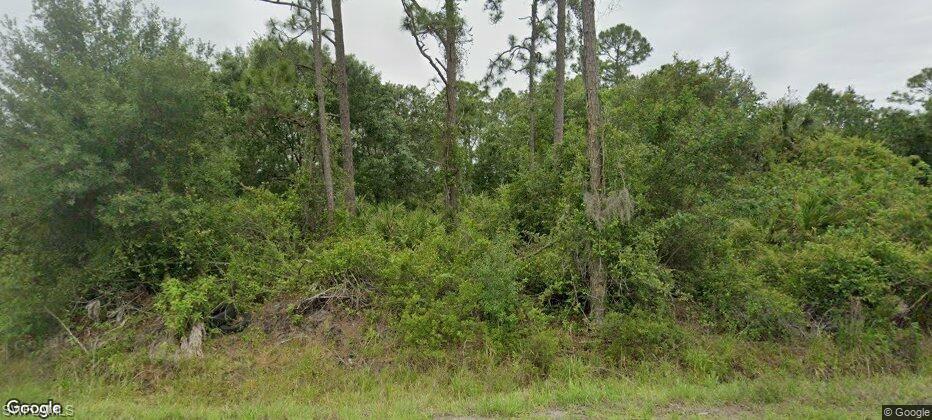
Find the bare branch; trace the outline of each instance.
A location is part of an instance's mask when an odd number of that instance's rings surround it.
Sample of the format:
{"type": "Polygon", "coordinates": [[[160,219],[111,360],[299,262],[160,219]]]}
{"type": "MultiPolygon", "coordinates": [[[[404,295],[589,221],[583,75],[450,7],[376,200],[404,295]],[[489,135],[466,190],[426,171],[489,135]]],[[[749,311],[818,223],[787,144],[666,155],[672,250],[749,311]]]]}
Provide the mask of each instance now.
{"type": "Polygon", "coordinates": [[[86,355],[90,354],[88,350],[84,345],[67,326],[62,320],[47,308],[43,307],[43,309],[59,323],[66,331],[69,335],[78,345],[86,355]]]}
{"type": "Polygon", "coordinates": [[[259,1],[277,5],[288,6],[311,13],[315,13],[314,10],[307,6],[296,2],[287,1],[283,0],[257,0],[259,1]]]}
{"type": "Polygon", "coordinates": [[[322,37],[326,39],[327,41],[331,43],[331,45],[336,45],[336,41],[326,32],[328,31],[322,31],[321,33],[322,37]]]}
{"type": "Polygon", "coordinates": [[[282,45],[291,43],[295,41],[302,36],[308,32],[310,28],[305,27],[296,35],[292,37],[284,34],[284,32],[280,30],[275,26],[273,26],[272,29],[279,41],[282,45]]]}
{"type": "Polygon", "coordinates": [[[402,5],[407,16],[406,27],[409,31],[414,39],[417,47],[420,53],[428,62],[435,71],[440,79],[444,84],[448,84],[445,75],[446,68],[435,58],[428,53],[428,48],[421,36],[428,34],[435,34],[429,24],[427,29],[423,30],[419,30],[417,24],[417,19],[415,15],[414,8],[418,8],[419,10],[423,10],[416,0],[410,0],[410,2],[402,1],[402,5]]]}

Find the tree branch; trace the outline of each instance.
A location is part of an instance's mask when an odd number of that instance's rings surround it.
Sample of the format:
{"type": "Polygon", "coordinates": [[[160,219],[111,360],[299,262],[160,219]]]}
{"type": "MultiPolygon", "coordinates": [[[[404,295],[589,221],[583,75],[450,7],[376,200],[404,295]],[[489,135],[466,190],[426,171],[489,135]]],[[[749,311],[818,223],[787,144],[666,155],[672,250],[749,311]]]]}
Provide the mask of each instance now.
{"type": "Polygon", "coordinates": [[[428,62],[435,71],[440,79],[445,85],[448,84],[445,75],[446,68],[436,59],[429,54],[427,47],[422,38],[423,35],[428,33],[432,34],[436,33],[431,29],[421,32],[417,26],[417,20],[413,8],[417,8],[423,10],[416,0],[410,0],[410,3],[403,0],[401,2],[407,18],[406,26],[414,39],[417,47],[420,53],[428,62]]]}
{"type": "Polygon", "coordinates": [[[90,353],[84,345],[67,326],[62,320],[47,308],[43,307],[43,309],[59,323],[66,331],[69,335],[78,345],[83,351],[86,355],[90,355],[90,353]]]}
{"type": "Polygon", "coordinates": [[[273,4],[285,6],[289,6],[298,9],[303,10],[309,13],[314,13],[313,9],[302,4],[295,2],[288,1],[282,0],[259,0],[257,1],[273,4]]]}

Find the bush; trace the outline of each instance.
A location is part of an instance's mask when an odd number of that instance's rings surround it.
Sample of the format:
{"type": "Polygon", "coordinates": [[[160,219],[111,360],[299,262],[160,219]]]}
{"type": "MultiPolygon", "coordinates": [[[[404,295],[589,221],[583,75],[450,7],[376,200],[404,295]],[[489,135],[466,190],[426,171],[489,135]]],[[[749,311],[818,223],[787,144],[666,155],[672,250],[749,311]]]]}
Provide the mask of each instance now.
{"type": "Polygon", "coordinates": [[[513,248],[513,232],[507,224],[499,224],[500,218],[487,212],[496,207],[486,199],[480,199],[464,211],[456,228],[448,235],[439,231],[411,249],[400,278],[389,280],[389,293],[381,299],[390,307],[395,308],[399,323],[399,329],[406,343],[419,348],[436,349],[468,342],[483,341],[506,349],[515,345],[525,303],[519,294],[517,279],[517,262],[513,248]]]}
{"type": "Polygon", "coordinates": [[[296,258],[300,249],[298,228],[294,222],[299,212],[293,202],[265,190],[255,189],[246,191],[238,198],[217,202],[196,202],[183,212],[178,228],[162,238],[162,247],[171,250],[181,261],[170,259],[160,261],[163,266],[185,268],[166,270],[164,280],[157,282],[157,307],[171,330],[182,334],[195,322],[205,319],[213,309],[222,303],[232,303],[242,309],[253,308],[271,294],[285,289],[298,274],[299,265],[296,258]]]}
{"type": "Polygon", "coordinates": [[[442,349],[470,343],[488,345],[504,350],[516,348],[524,324],[532,323],[528,315],[529,306],[519,293],[517,260],[514,251],[514,231],[501,200],[474,196],[465,202],[456,227],[448,233],[439,217],[422,210],[406,211],[396,205],[368,210],[364,222],[345,226],[341,233],[310,248],[304,258],[307,267],[302,271],[302,283],[296,283],[292,290],[305,290],[333,285],[349,285],[372,302],[377,317],[391,324],[398,338],[407,346],[421,350],[429,355],[442,349]]]}
{"type": "Polygon", "coordinates": [[[617,290],[613,290],[612,294],[615,308],[622,311],[635,309],[646,310],[662,314],[669,312],[673,282],[673,272],[661,263],[658,248],[656,236],[652,229],[647,228],[640,231],[633,235],[621,235],[628,240],[616,242],[625,245],[616,250],[608,261],[612,261],[608,271],[610,278],[617,279],[617,290]]]}
{"type": "Polygon", "coordinates": [[[750,289],[746,296],[743,308],[745,320],[741,333],[752,340],[773,340],[786,338],[794,332],[798,332],[804,329],[806,325],[805,315],[796,300],[780,291],[765,287],[750,289]]]}
{"type": "Polygon", "coordinates": [[[904,325],[915,321],[927,327],[927,303],[922,303],[922,294],[932,286],[927,251],[929,189],[920,184],[922,169],[873,142],[828,134],[800,141],[797,154],[773,165],[769,170],[735,179],[723,199],[711,201],[686,220],[687,231],[708,233],[694,235],[691,241],[704,243],[692,264],[684,266],[676,288],[709,308],[704,317],[709,323],[725,330],[740,331],[751,339],[780,339],[795,331],[828,329],[836,332],[848,319],[851,302],[859,303],[866,327],[884,329],[893,324],[904,325]]]}
{"type": "Polygon", "coordinates": [[[545,375],[549,373],[551,367],[556,360],[561,348],[561,342],[560,338],[554,331],[547,329],[532,333],[522,340],[523,344],[519,350],[522,357],[531,363],[540,373],[545,375]]]}
{"type": "Polygon", "coordinates": [[[685,334],[674,322],[658,319],[649,318],[646,314],[625,315],[615,312],[607,314],[597,333],[599,346],[602,353],[614,362],[620,365],[627,365],[633,362],[665,360],[678,360],[684,349],[685,339],[685,334]]]}
{"type": "Polygon", "coordinates": [[[63,276],[59,278],[51,278],[38,271],[36,262],[31,260],[29,255],[9,253],[1,253],[0,258],[0,310],[0,344],[6,346],[8,353],[19,355],[33,349],[50,333],[55,331],[59,325],[44,311],[64,307],[69,298],[75,293],[73,279],[63,276]]]}
{"type": "Polygon", "coordinates": [[[186,334],[195,323],[205,319],[219,302],[223,302],[225,294],[216,278],[209,276],[196,279],[188,284],[173,278],[167,278],[162,284],[162,290],[155,301],[155,308],[162,316],[166,326],[178,336],[186,334]]]}
{"type": "Polygon", "coordinates": [[[867,325],[854,305],[851,314],[840,326],[834,338],[841,360],[842,367],[851,368],[859,365],[871,369],[880,371],[889,370],[909,369],[913,370],[919,368],[923,357],[921,348],[922,337],[917,325],[913,324],[905,328],[895,328],[889,325],[881,326],[867,325]]]}
{"type": "Polygon", "coordinates": [[[706,309],[700,309],[700,317],[708,325],[719,331],[739,334],[744,337],[754,340],[779,340],[788,338],[791,334],[805,329],[808,321],[797,299],[764,282],[764,277],[756,273],[754,269],[737,261],[735,257],[725,257],[732,258],[732,262],[723,262],[718,266],[700,272],[688,290],[706,309]]]}

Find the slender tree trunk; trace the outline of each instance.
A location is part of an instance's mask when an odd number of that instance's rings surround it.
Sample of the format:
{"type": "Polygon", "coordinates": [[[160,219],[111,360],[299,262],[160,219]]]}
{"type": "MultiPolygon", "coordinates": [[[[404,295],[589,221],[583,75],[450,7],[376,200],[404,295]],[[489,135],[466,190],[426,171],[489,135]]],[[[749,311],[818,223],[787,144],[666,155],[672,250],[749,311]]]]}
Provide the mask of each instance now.
{"type": "Polygon", "coordinates": [[[344,196],[347,209],[351,214],[356,215],[356,205],[354,151],[351,125],[346,61],[341,0],[331,0],[332,6],[335,42],[335,53],[339,102],[340,121],[343,140],[342,144],[343,160],[343,167],[346,179],[344,196]]]}
{"type": "MultiPolygon", "coordinates": [[[[583,49],[584,79],[587,102],[587,155],[589,163],[589,180],[588,191],[591,196],[590,205],[597,206],[592,212],[598,219],[602,209],[604,182],[602,170],[601,114],[599,94],[599,78],[596,51],[597,45],[594,8],[594,0],[582,0],[583,26],[583,49]]],[[[590,318],[596,323],[600,323],[604,317],[606,292],[606,275],[602,259],[598,255],[597,250],[590,248],[589,265],[590,299],[590,318]]]]}
{"type": "Polygon", "coordinates": [[[328,120],[325,107],[325,96],[323,72],[322,38],[320,20],[320,0],[315,0],[313,4],[316,12],[312,12],[312,27],[314,42],[314,64],[315,82],[318,110],[319,133],[321,150],[321,159],[326,196],[328,217],[328,223],[333,223],[335,209],[334,188],[331,161],[331,150],[327,130],[328,120]]]}
{"type": "MultiPolygon", "coordinates": [[[[312,130],[309,123],[306,129],[306,136],[304,146],[304,155],[302,158],[302,165],[306,172],[308,184],[309,187],[313,185],[314,177],[314,165],[313,158],[316,152],[312,142],[312,130]]],[[[306,236],[315,230],[314,220],[309,200],[303,200],[302,205],[304,224],[302,234],[306,236]]]]}
{"type": "Polygon", "coordinates": [[[567,23],[566,0],[557,0],[556,60],[556,69],[554,115],[554,143],[558,145],[562,144],[564,137],[565,101],[566,59],[566,31],[567,23]]]}
{"type": "Polygon", "coordinates": [[[540,33],[538,11],[539,0],[532,0],[531,7],[531,30],[529,54],[528,67],[528,76],[529,82],[528,91],[529,101],[528,105],[530,138],[529,143],[532,164],[535,160],[537,145],[537,123],[536,100],[536,90],[538,59],[537,52],[540,33]]]}
{"type": "MultiPolygon", "coordinates": [[[[580,75],[585,75],[586,71],[585,69],[586,65],[585,58],[585,42],[580,42],[578,46],[578,51],[575,51],[578,55],[580,75]]],[[[582,22],[582,12],[581,5],[577,12],[577,22],[575,30],[577,31],[577,35],[580,40],[584,40],[584,30],[582,22]]]]}
{"type": "Polygon", "coordinates": [[[444,130],[444,139],[442,147],[442,164],[444,168],[444,182],[445,204],[450,218],[454,217],[459,205],[459,171],[455,156],[458,133],[457,104],[457,87],[459,59],[458,54],[458,29],[456,21],[457,15],[457,8],[455,0],[445,0],[445,14],[447,21],[444,40],[445,58],[445,72],[446,84],[445,88],[446,104],[446,114],[444,130]]]}

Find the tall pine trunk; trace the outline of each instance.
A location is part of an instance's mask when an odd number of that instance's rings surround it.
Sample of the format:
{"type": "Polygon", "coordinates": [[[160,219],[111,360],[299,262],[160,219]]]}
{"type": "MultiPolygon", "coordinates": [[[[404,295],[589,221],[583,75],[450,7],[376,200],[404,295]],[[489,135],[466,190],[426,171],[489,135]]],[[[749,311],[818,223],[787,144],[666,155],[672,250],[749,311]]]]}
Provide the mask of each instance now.
{"type": "Polygon", "coordinates": [[[554,111],[554,144],[558,145],[562,144],[564,137],[565,101],[566,55],[566,33],[567,21],[566,0],[557,0],[557,19],[556,42],[555,94],[554,111]]]}
{"type": "MultiPolygon", "coordinates": [[[[604,194],[603,163],[601,132],[601,107],[598,90],[599,86],[599,69],[596,53],[597,44],[594,8],[594,0],[582,0],[583,28],[583,64],[584,80],[587,102],[587,155],[589,163],[589,179],[588,192],[591,197],[587,204],[596,207],[590,211],[592,219],[600,219],[604,194]]],[[[589,248],[589,260],[588,267],[590,290],[590,318],[598,325],[604,318],[607,283],[605,269],[602,259],[593,245],[595,241],[591,240],[589,248]]]]}
{"type": "Polygon", "coordinates": [[[445,17],[447,21],[444,38],[445,62],[445,74],[446,84],[445,88],[446,110],[443,141],[441,155],[443,170],[445,203],[448,213],[448,217],[453,218],[459,206],[459,170],[456,160],[456,148],[458,133],[457,104],[457,84],[459,60],[458,53],[458,45],[457,6],[455,0],[445,0],[445,17]]]}
{"type": "Polygon", "coordinates": [[[320,0],[313,1],[315,9],[312,13],[312,27],[314,43],[314,66],[315,82],[318,110],[318,118],[322,169],[327,203],[328,223],[333,223],[335,208],[334,188],[331,161],[331,149],[327,131],[328,120],[325,105],[325,88],[323,74],[323,63],[322,38],[320,20],[320,0]]]}
{"type": "Polygon", "coordinates": [[[355,184],[354,146],[351,129],[346,61],[341,0],[332,0],[333,23],[334,25],[336,73],[339,102],[340,121],[343,140],[342,144],[343,162],[343,167],[345,175],[344,198],[347,209],[351,214],[355,215],[357,211],[355,184]]]}
{"type": "Polygon", "coordinates": [[[538,46],[540,34],[538,11],[539,0],[532,0],[531,7],[531,29],[528,68],[529,87],[528,85],[528,99],[529,127],[530,135],[529,144],[531,156],[531,162],[534,163],[537,149],[537,128],[536,95],[538,64],[538,46]]]}

